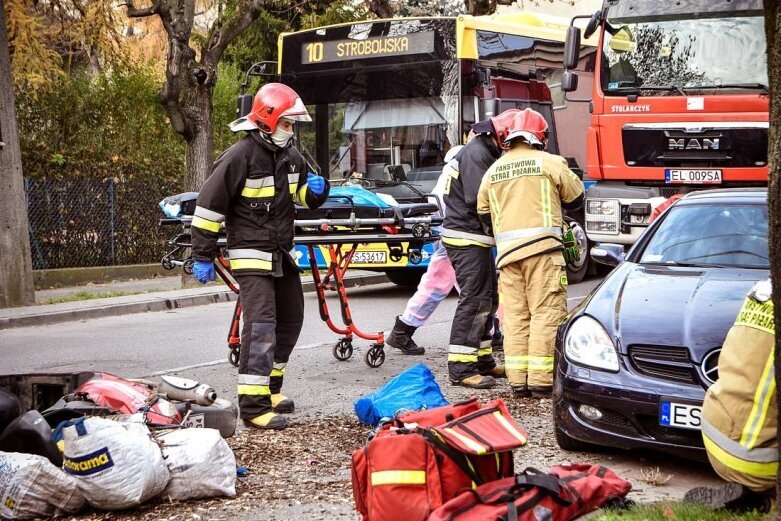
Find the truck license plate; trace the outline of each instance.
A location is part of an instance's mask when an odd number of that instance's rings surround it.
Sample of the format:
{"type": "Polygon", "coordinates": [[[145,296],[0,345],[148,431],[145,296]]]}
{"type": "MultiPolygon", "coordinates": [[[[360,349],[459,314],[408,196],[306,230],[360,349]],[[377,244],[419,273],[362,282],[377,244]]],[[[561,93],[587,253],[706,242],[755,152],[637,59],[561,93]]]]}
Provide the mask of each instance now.
{"type": "Polygon", "coordinates": [[[386,262],[386,252],[382,251],[358,251],[354,254],[352,262],[355,264],[382,264],[386,262]]]}
{"type": "Polygon", "coordinates": [[[668,184],[720,184],[722,181],[722,170],[716,169],[665,169],[665,182],[668,184]]]}
{"type": "Polygon", "coordinates": [[[679,403],[664,400],[660,401],[659,420],[660,426],[675,427],[696,430],[701,430],[701,405],[695,405],[679,403]]]}

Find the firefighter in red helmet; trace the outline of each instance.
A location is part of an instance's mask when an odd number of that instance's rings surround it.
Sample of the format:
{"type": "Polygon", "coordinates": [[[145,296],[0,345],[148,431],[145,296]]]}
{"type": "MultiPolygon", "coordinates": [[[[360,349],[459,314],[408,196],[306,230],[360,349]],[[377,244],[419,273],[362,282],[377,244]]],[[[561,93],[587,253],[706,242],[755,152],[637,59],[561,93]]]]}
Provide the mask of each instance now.
{"type": "Polygon", "coordinates": [[[295,203],[310,208],[319,207],[328,197],[329,185],[325,179],[309,172],[305,160],[291,143],[296,122],[312,121],[306,108],[295,91],[283,84],[270,83],[263,86],[254,97],[251,113],[230,124],[232,131],[247,131],[246,135],[220,155],[200,191],[192,224],[193,275],[204,284],[215,277],[213,261],[221,228],[225,226],[230,269],[239,283],[243,309],[238,391],[241,417],[248,426],[264,429],[282,429],[288,424],[281,414],[294,412],[294,402],[281,393],[287,362],[300,334],[304,315],[304,302],[299,269],[292,255],[294,233],[295,203]]]}
{"type": "Polygon", "coordinates": [[[562,209],[574,209],[580,206],[584,197],[583,182],[570,170],[564,158],[544,152],[548,136],[548,126],[543,116],[531,108],[516,114],[507,124],[496,129],[498,138],[507,152],[487,170],[479,189],[477,211],[485,232],[495,238],[497,250],[496,263],[500,273],[499,282],[504,308],[504,331],[505,369],[511,386],[516,396],[548,397],[552,393],[554,344],[557,326],[566,313],[566,287],[567,283],[562,235],[562,209]]]}

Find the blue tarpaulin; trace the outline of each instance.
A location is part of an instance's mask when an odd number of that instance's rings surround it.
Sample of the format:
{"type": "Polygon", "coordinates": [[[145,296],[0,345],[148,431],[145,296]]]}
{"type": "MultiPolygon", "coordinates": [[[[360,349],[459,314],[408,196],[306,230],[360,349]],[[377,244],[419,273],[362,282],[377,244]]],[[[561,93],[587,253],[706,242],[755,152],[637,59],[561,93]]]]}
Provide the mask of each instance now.
{"type": "Polygon", "coordinates": [[[377,426],[381,419],[394,417],[398,412],[428,409],[445,405],[449,403],[444,397],[430,369],[425,364],[417,364],[406,370],[389,381],[381,389],[355,400],[354,405],[356,414],[361,423],[372,426],[377,426]]]}

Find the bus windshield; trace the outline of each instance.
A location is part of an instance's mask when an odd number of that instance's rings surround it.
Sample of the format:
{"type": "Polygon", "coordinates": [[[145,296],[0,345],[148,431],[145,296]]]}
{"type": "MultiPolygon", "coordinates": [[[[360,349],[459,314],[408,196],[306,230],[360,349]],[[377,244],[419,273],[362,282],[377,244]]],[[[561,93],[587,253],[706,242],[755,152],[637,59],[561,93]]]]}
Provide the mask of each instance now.
{"type": "Polygon", "coordinates": [[[760,16],[700,18],[634,22],[624,19],[607,23],[613,29],[605,32],[602,60],[602,89],[608,94],[640,93],[647,96],[688,95],[712,91],[737,92],[749,90],[767,91],[767,70],[764,19],[760,16]]]}
{"type": "Polygon", "coordinates": [[[329,27],[284,36],[282,53],[282,81],[298,92],[313,118],[312,123],[298,124],[298,146],[309,161],[331,179],[358,177],[375,181],[415,180],[429,177],[428,171],[443,164],[444,155],[450,147],[459,143],[459,73],[455,50],[455,21],[451,19],[400,19],[329,27]]]}

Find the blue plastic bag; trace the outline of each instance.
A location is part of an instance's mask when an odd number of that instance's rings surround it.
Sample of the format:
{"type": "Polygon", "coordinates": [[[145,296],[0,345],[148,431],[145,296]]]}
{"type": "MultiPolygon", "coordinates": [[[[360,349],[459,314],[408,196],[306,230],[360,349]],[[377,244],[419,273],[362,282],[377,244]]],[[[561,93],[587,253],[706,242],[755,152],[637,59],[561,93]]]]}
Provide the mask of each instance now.
{"type": "Polygon", "coordinates": [[[358,186],[337,186],[331,188],[329,192],[329,199],[350,198],[355,205],[366,206],[375,206],[379,208],[388,208],[391,206],[375,193],[358,186]]]}
{"type": "Polygon", "coordinates": [[[444,397],[430,369],[421,363],[411,367],[389,381],[380,389],[358,399],[354,402],[355,411],[358,418],[365,425],[376,426],[383,418],[391,418],[401,411],[416,411],[450,404],[444,397]]]}

